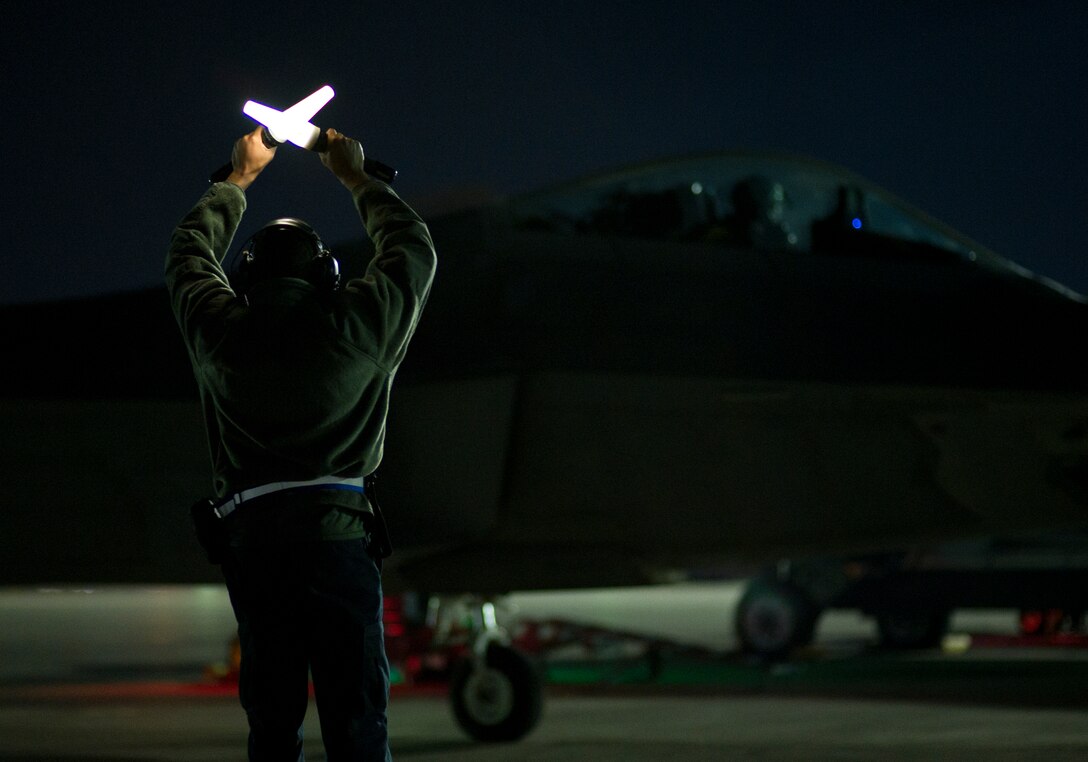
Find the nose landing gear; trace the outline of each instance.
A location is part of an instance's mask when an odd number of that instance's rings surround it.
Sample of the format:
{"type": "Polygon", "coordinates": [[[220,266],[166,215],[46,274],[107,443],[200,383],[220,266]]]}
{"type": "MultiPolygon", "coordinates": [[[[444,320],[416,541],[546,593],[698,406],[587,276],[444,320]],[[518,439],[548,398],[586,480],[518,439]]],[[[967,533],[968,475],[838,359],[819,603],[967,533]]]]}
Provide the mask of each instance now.
{"type": "MultiPolygon", "coordinates": [[[[494,603],[484,601],[473,608],[471,620],[475,631],[471,636],[471,649],[453,668],[450,679],[450,699],[454,716],[460,726],[474,739],[487,742],[510,742],[522,738],[535,728],[541,716],[543,701],[543,681],[535,666],[524,654],[512,647],[508,633],[497,623],[494,603]]],[[[439,627],[440,637],[448,632],[439,627]]]]}
{"type": "Polygon", "coordinates": [[[451,680],[450,695],[454,715],[461,727],[472,737],[481,741],[515,741],[528,734],[536,725],[540,718],[542,707],[542,683],[536,670],[526,657],[511,647],[497,643],[489,643],[484,657],[474,656],[461,662],[454,670],[451,680]]]}

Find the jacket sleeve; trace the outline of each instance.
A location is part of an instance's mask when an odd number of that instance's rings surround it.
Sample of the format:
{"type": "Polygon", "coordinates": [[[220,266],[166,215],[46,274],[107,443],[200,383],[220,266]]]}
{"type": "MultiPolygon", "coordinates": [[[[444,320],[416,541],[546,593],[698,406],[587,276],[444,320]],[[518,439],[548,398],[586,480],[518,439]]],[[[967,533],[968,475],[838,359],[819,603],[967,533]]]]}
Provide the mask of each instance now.
{"type": "Polygon", "coordinates": [[[202,353],[211,337],[206,334],[212,317],[236,297],[221,264],[237,230],[246,207],[245,195],[241,189],[229,182],[220,182],[212,185],[173,231],[165,265],[165,280],[174,314],[190,352],[197,356],[202,353]]]}
{"type": "Polygon", "coordinates": [[[387,185],[377,180],[367,180],[352,191],[358,211],[376,250],[363,277],[351,280],[344,287],[352,306],[357,322],[352,328],[352,342],[374,353],[374,359],[389,370],[394,370],[403,359],[430,292],[436,267],[436,252],[426,223],[387,185]]]}

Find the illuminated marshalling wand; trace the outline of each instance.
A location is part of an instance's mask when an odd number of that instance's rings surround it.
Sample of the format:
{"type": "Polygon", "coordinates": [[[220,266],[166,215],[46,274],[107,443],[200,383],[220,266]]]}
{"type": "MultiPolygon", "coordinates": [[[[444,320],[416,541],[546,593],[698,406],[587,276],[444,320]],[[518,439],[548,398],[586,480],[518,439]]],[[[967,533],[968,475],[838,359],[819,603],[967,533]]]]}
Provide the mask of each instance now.
{"type": "MultiPolygon", "coordinates": [[[[246,102],[243,108],[244,113],[263,125],[262,139],[267,148],[273,148],[287,141],[307,150],[322,152],[327,149],[327,136],[325,131],[313,125],[310,120],[334,95],[333,89],[327,85],[282,112],[251,100],[246,102]]],[[[397,170],[373,159],[364,158],[364,172],[386,183],[392,183],[397,175],[397,170]]],[[[233,169],[232,163],[228,162],[213,172],[209,178],[210,182],[224,181],[233,169]]]]}

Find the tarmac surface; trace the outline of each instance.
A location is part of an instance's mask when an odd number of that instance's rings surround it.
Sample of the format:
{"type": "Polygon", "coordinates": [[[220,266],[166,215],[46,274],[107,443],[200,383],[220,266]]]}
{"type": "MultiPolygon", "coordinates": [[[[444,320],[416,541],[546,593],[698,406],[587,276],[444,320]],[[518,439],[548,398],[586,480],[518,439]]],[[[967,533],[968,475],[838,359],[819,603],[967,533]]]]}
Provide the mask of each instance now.
{"type": "MultiPolygon", "coordinates": [[[[476,744],[460,732],[442,695],[395,694],[390,711],[391,745],[395,758],[424,762],[482,760],[811,760],[1071,760],[1088,758],[1088,717],[1083,706],[1005,706],[973,701],[961,703],[945,699],[905,700],[885,696],[738,694],[698,691],[611,688],[577,692],[549,689],[541,724],[526,738],[514,744],[476,744]]],[[[7,694],[0,703],[0,759],[5,762],[150,761],[244,760],[245,718],[232,695],[172,695],[160,685],[158,694],[137,696],[103,690],[18,698],[7,694]]],[[[312,705],[306,722],[306,757],[312,760],[325,759],[312,705]]]]}
{"type": "MultiPolygon", "coordinates": [[[[389,715],[393,758],[418,762],[585,760],[638,762],[642,760],[1081,760],[1088,759],[1088,651],[1082,639],[1044,647],[1011,636],[1003,613],[957,623],[976,632],[942,649],[899,656],[874,649],[867,625],[849,617],[830,618],[821,628],[816,647],[787,663],[760,663],[726,649],[716,652],[680,645],[649,658],[619,637],[593,650],[558,652],[543,665],[548,683],[542,720],[533,732],[515,744],[479,744],[469,739],[454,721],[442,686],[395,686],[389,715]]],[[[199,672],[206,650],[222,648],[222,603],[210,591],[128,591],[44,596],[11,592],[0,600],[0,762],[245,760],[246,722],[231,683],[216,683],[199,672]],[[102,621],[123,623],[123,630],[101,631],[102,621]],[[195,630],[179,634],[182,620],[195,630]]],[[[602,616],[602,599],[521,599],[522,613],[602,616]]],[[[616,621],[635,622],[662,603],[608,594],[616,621]]],[[[306,719],[306,758],[325,760],[313,704],[306,719]]],[[[691,591],[697,608],[705,608],[707,588],[691,591]]]]}

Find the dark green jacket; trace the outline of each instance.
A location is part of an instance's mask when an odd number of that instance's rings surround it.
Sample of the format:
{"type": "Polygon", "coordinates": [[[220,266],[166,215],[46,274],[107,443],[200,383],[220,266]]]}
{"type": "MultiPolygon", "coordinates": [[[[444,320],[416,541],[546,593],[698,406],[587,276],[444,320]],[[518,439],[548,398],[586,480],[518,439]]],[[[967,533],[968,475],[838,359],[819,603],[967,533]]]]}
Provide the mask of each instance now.
{"type": "MultiPolygon", "coordinates": [[[[194,368],[209,440],[215,492],[219,497],[268,482],[306,480],[329,475],[356,477],[373,473],[381,461],[391,386],[428,297],[436,265],[436,254],[426,224],[386,184],[370,179],[353,190],[352,197],[376,252],[363,277],[350,281],[330,296],[302,279],[282,278],[258,282],[243,299],[229,285],[222,263],[247,206],[244,192],[229,182],[214,183],[173,232],[165,269],[167,289],[194,368]]],[[[303,531],[298,513],[313,505],[320,537],[361,535],[361,522],[326,508],[370,509],[356,492],[321,490],[263,498],[238,510],[239,519],[280,516],[263,524],[282,523],[288,532],[303,531]]]]}

